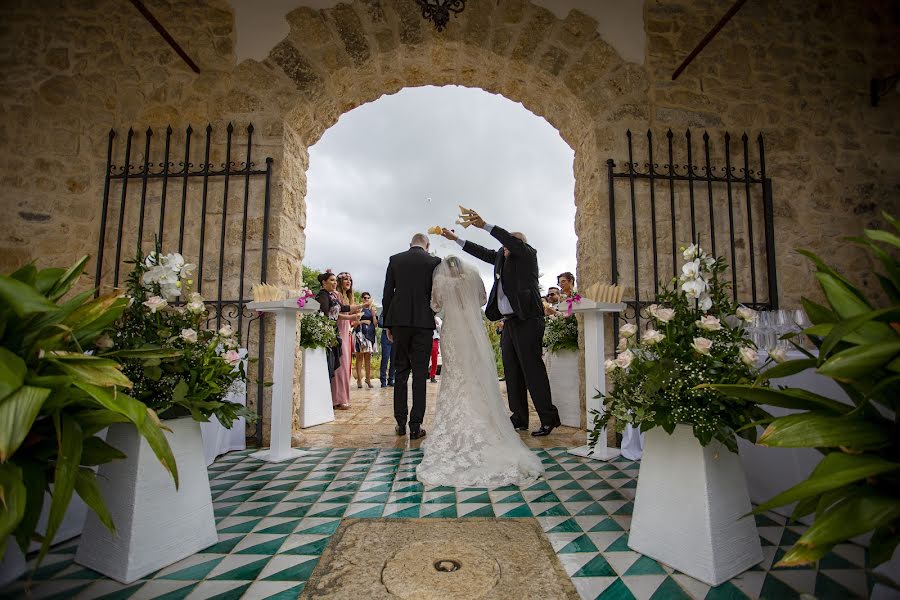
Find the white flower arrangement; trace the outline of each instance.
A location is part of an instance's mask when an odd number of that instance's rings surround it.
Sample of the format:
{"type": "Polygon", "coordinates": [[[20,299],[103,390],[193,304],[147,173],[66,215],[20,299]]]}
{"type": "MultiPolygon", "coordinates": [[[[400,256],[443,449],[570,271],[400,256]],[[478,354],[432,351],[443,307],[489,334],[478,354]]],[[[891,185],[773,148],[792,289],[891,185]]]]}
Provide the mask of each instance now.
{"type": "Polygon", "coordinates": [[[178,253],[171,253],[164,255],[157,252],[151,252],[147,257],[144,264],[147,268],[142,277],[142,283],[146,286],[159,284],[162,295],[169,301],[174,301],[181,295],[183,287],[192,285],[192,275],[196,265],[186,263],[184,257],[178,253]]]}

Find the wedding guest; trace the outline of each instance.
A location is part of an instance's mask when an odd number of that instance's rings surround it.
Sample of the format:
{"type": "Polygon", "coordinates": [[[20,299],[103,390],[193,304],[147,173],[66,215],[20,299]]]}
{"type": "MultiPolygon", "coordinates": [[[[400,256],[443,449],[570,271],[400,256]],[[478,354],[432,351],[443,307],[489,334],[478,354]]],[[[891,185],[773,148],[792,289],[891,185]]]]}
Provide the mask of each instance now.
{"type": "Polygon", "coordinates": [[[561,297],[560,288],[553,286],[551,286],[546,297],[546,301],[549,306],[545,306],[544,312],[546,316],[551,317],[557,315],[560,309],[559,304],[561,301],[561,297]]]}
{"type": "Polygon", "coordinates": [[[332,396],[334,408],[341,410],[350,409],[350,395],[349,388],[353,343],[351,336],[351,324],[359,320],[363,305],[353,305],[352,277],[349,273],[343,272],[338,274],[335,294],[340,305],[340,311],[338,317],[338,332],[341,343],[341,361],[332,380],[332,396]]]}
{"type": "Polygon", "coordinates": [[[436,376],[438,365],[438,360],[440,340],[440,330],[442,326],[442,321],[439,317],[435,316],[435,329],[433,335],[431,357],[431,363],[429,375],[431,383],[437,383],[436,376]]]}
{"type": "MultiPolygon", "coordinates": [[[[316,297],[321,312],[334,323],[335,328],[337,331],[340,309],[340,302],[336,293],[337,281],[335,275],[330,270],[318,275],[320,289],[316,297]]],[[[340,364],[342,353],[340,336],[337,336],[337,345],[326,350],[326,360],[328,367],[329,377],[333,380],[336,371],[340,364]]],[[[334,394],[334,386],[332,382],[332,394],[334,394]]]]}
{"type": "Polygon", "coordinates": [[[362,388],[362,371],[364,366],[366,384],[369,388],[373,388],[371,381],[371,357],[375,347],[376,340],[375,333],[377,325],[377,319],[372,309],[365,305],[371,302],[371,295],[367,292],[362,292],[361,297],[364,307],[359,322],[354,330],[355,375],[358,388],[362,388]]]}
{"type": "MultiPolygon", "coordinates": [[[[394,386],[395,370],[395,366],[392,355],[393,345],[387,330],[383,328],[381,334],[381,355],[380,376],[381,388],[394,386]]],[[[383,319],[383,310],[381,317],[383,319]]]]}
{"type": "Polygon", "coordinates": [[[562,300],[573,297],[575,294],[575,276],[570,272],[564,272],[558,275],[557,280],[560,287],[560,295],[562,300]]]}

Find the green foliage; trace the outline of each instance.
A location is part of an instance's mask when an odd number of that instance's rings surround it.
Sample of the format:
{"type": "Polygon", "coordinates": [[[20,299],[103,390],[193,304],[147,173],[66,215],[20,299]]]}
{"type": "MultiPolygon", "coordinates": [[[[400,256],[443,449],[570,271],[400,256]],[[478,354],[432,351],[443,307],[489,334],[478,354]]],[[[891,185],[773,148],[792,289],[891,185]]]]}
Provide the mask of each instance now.
{"type": "Polygon", "coordinates": [[[189,281],[179,281],[169,286],[169,293],[148,275],[168,258],[157,252],[144,261],[138,257],[127,280],[127,294],[131,301],[118,323],[112,343],[113,350],[104,355],[115,357],[123,364],[123,372],[133,383],[132,395],[164,418],[172,418],[189,415],[195,420],[205,422],[214,414],[227,429],[240,416],[251,422],[257,417],[243,405],[223,400],[234,381],[246,378],[240,354],[238,336],[227,324],[217,332],[204,327],[208,315],[200,294],[192,294],[184,307],[171,306],[163,296],[173,299],[171,293],[183,296],[188,293],[189,281]]]}
{"type": "Polygon", "coordinates": [[[321,287],[318,281],[318,276],[323,272],[319,270],[311,268],[305,265],[301,265],[303,286],[304,287],[314,292],[321,287]]]}
{"type": "Polygon", "coordinates": [[[326,348],[333,348],[337,343],[337,330],[334,321],[330,320],[327,316],[321,313],[303,315],[301,322],[301,330],[299,342],[300,347],[305,349],[326,348]]]}
{"type": "Polygon", "coordinates": [[[114,526],[97,488],[94,466],[125,457],[94,434],[114,422],[133,423],[178,484],[177,466],[155,413],[123,391],[133,386],[117,361],[96,355],[129,302],[116,294],[94,298],[92,289],[62,301],[82,272],[88,259],[84,257],[69,269],[37,269],[30,264],[7,276],[0,275],[0,507],[0,559],[11,534],[24,553],[32,540],[42,542],[38,563],[44,558],[59,527],[73,493],[77,493],[111,530],[114,526]],[[35,534],[47,491],[51,493],[47,526],[43,536],[35,534]]]}
{"type": "Polygon", "coordinates": [[[483,317],[485,329],[491,344],[494,353],[495,363],[499,377],[504,377],[504,370],[500,345],[500,334],[496,331],[497,323],[489,321],[486,317],[483,317]]]}
{"type": "Polygon", "coordinates": [[[753,311],[734,306],[722,277],[725,267],[724,261],[707,256],[694,245],[684,251],[686,262],[680,282],[673,281],[670,287],[664,286],[655,304],[649,307],[650,325],[644,332],[637,332],[632,324],[623,325],[617,359],[605,361],[612,385],[610,392],[603,399],[604,413],[595,412],[591,444],[595,444],[600,431],[614,418],[616,430],[621,432],[628,423],[646,431],[658,426],[671,434],[679,423],[692,424],[693,434],[704,447],[715,439],[737,453],[736,434],[755,442],[757,429],[751,424],[771,416],[751,400],[727,395],[709,388],[697,387],[707,383],[740,384],[754,381],[756,353],[736,313],[749,320],[753,311]]]}
{"type": "Polygon", "coordinates": [[[557,352],[565,350],[578,350],[578,325],[576,317],[573,313],[573,315],[549,317],[545,319],[546,323],[543,344],[550,352],[557,352]]]}
{"type": "MultiPolygon", "coordinates": [[[[817,278],[829,306],[822,306],[804,297],[803,304],[814,326],[804,331],[818,348],[818,355],[784,363],[763,373],[753,385],[711,386],[726,394],[749,401],[799,409],[798,413],[772,419],[757,443],[777,447],[815,447],[825,456],[807,479],[758,506],[755,513],[795,502],[794,518],[815,514],[815,521],[777,565],[794,566],[815,562],[837,544],[863,533],[873,532],[869,551],[873,567],[890,559],[900,539],[900,427],[896,416],[900,403],[900,263],[897,259],[900,240],[892,231],[866,230],[863,237],[851,239],[867,248],[886,270],[878,276],[888,304],[878,308],[863,292],[809,251],[800,251],[815,264],[817,278]],[[767,380],[811,369],[838,382],[853,404],[844,404],[801,389],[787,388],[760,395],[758,390],[767,380]]],[[[885,213],[884,218],[897,230],[897,222],[885,213]]]]}

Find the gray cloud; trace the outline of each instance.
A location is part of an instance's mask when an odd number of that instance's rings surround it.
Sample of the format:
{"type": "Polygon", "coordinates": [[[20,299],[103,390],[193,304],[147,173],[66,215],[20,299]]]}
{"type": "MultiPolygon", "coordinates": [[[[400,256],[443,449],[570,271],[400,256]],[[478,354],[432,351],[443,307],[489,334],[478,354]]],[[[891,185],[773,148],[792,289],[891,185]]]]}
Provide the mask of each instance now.
{"type": "MultiPolygon", "coordinates": [[[[344,114],[309,152],[307,245],[304,263],[315,268],[352,272],[356,289],[369,291],[380,300],[388,257],[407,248],[412,235],[434,225],[452,226],[460,204],[477,210],[488,222],[525,233],[538,252],[544,287],[555,284],[556,273],[575,268],[573,151],[544,119],[508,99],[476,89],[452,86],[408,88],[344,114]]],[[[464,238],[492,248],[500,245],[484,231],[471,229],[459,231],[464,238]]],[[[432,247],[440,256],[462,253],[456,244],[432,235],[432,247]]],[[[491,285],[491,266],[477,262],[486,284],[491,285]]]]}

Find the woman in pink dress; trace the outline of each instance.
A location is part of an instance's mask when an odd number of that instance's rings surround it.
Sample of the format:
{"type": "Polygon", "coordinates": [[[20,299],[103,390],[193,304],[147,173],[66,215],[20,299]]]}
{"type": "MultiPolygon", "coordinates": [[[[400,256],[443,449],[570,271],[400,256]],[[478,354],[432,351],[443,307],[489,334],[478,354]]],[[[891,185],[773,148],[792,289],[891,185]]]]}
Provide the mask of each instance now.
{"type": "Polygon", "coordinates": [[[345,410],[350,408],[350,385],[353,344],[351,331],[352,327],[361,317],[361,309],[367,306],[367,304],[352,305],[353,294],[352,285],[352,278],[349,273],[343,272],[337,275],[337,289],[332,293],[334,298],[340,303],[340,310],[337,323],[338,327],[338,334],[341,340],[341,358],[340,363],[331,382],[333,407],[336,409],[345,410]]]}

